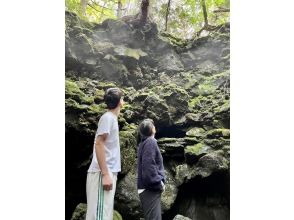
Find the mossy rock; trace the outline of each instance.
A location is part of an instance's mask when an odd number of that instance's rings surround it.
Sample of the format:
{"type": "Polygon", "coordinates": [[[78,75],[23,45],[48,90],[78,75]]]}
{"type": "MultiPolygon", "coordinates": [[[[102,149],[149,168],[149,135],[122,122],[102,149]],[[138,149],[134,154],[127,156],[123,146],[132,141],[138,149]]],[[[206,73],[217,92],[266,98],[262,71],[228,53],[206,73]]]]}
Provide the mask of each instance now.
{"type": "Polygon", "coordinates": [[[204,77],[204,78],[200,80],[199,84],[194,91],[196,94],[206,96],[210,95],[214,95],[217,91],[219,89],[223,87],[225,83],[229,81],[229,71],[225,71],[208,77],[204,77]]]}
{"type": "Polygon", "coordinates": [[[93,43],[93,47],[96,52],[99,53],[106,54],[113,53],[115,47],[112,43],[108,42],[101,41],[97,41],[93,43]]]}
{"type": "Polygon", "coordinates": [[[229,168],[229,158],[227,158],[225,157],[225,153],[221,150],[216,150],[201,157],[196,165],[197,165],[196,172],[203,177],[207,177],[211,175],[212,173],[219,172],[227,171],[229,168]]]}
{"type": "Polygon", "coordinates": [[[128,77],[129,73],[127,68],[123,63],[122,61],[116,58],[112,55],[111,54],[107,54],[103,59],[101,62],[101,72],[103,73],[104,79],[109,81],[114,80],[120,84],[128,84],[132,83],[128,80],[128,77]]]}
{"type": "Polygon", "coordinates": [[[214,108],[213,110],[215,113],[216,114],[220,114],[229,112],[230,108],[230,104],[229,100],[224,100],[224,103],[221,105],[214,108]]]}
{"type": "Polygon", "coordinates": [[[205,138],[204,143],[211,147],[215,149],[219,149],[225,146],[225,145],[229,145],[230,144],[230,140],[228,139],[220,138],[216,138],[218,139],[206,139],[205,138]]]}
{"type": "Polygon", "coordinates": [[[104,100],[104,96],[105,92],[103,90],[99,89],[97,89],[94,96],[94,102],[98,104],[102,102],[104,100]]]}
{"type": "Polygon", "coordinates": [[[171,158],[184,158],[184,148],[186,144],[185,140],[182,138],[160,138],[157,143],[163,156],[171,158]]]}
{"type": "Polygon", "coordinates": [[[213,85],[209,83],[204,83],[206,84],[200,84],[198,87],[197,92],[196,90],[197,94],[202,95],[208,95],[213,94],[216,90],[217,88],[213,85]]]}
{"type": "Polygon", "coordinates": [[[192,145],[194,145],[198,143],[202,140],[202,138],[186,136],[185,138],[184,136],[184,140],[187,146],[192,145]]]}
{"type": "Polygon", "coordinates": [[[119,56],[125,57],[129,57],[135,59],[135,60],[139,60],[141,56],[142,57],[149,55],[140,49],[134,49],[123,46],[117,46],[114,50],[115,53],[119,56]]]}
{"type": "Polygon", "coordinates": [[[106,104],[102,103],[104,104],[96,105],[98,104],[93,104],[88,107],[88,111],[89,113],[97,115],[98,117],[102,116],[102,115],[106,110],[106,104]]]}
{"type": "Polygon", "coordinates": [[[205,135],[205,130],[202,128],[194,127],[196,128],[193,128],[187,131],[186,134],[187,136],[192,137],[199,137],[197,138],[202,137],[205,135]]]}
{"type": "Polygon", "coordinates": [[[188,101],[190,97],[186,90],[180,86],[177,85],[173,83],[168,83],[170,84],[165,84],[156,86],[152,88],[152,92],[159,96],[161,100],[162,99],[163,99],[168,107],[168,111],[173,119],[180,117],[182,114],[188,111],[188,101]]]}
{"type": "Polygon", "coordinates": [[[106,90],[109,88],[117,87],[117,85],[115,83],[111,82],[100,82],[102,81],[98,82],[97,88],[105,91],[106,90]]]}
{"type": "Polygon", "coordinates": [[[65,99],[65,109],[67,110],[79,112],[82,112],[88,108],[88,105],[82,104],[80,104],[76,101],[70,98],[66,98],[68,99],[65,99]]]}
{"type": "Polygon", "coordinates": [[[114,209],[113,216],[113,220],[123,220],[123,219],[119,212],[115,210],[114,209]]]}
{"type": "Polygon", "coordinates": [[[77,84],[76,82],[66,79],[65,82],[65,95],[67,99],[69,97],[79,102],[80,103],[90,104],[94,102],[94,97],[88,96],[83,92],[77,84]]]}
{"type": "Polygon", "coordinates": [[[131,128],[132,124],[128,129],[120,131],[119,134],[120,138],[121,156],[122,169],[121,173],[123,174],[127,174],[129,172],[136,160],[136,146],[137,142],[136,137],[136,130],[134,129],[130,129],[131,128]]]}
{"type": "Polygon", "coordinates": [[[207,145],[203,143],[198,143],[198,144],[190,146],[187,146],[185,149],[185,159],[188,164],[192,164],[197,162],[199,158],[208,153],[213,151],[213,149],[207,145]]]}
{"type": "Polygon", "coordinates": [[[217,138],[219,137],[230,138],[230,130],[228,129],[222,128],[222,129],[220,128],[218,129],[214,129],[207,132],[206,137],[209,138],[217,138]]]}
{"type": "Polygon", "coordinates": [[[86,218],[87,204],[83,203],[79,203],[81,204],[78,204],[73,213],[72,216],[71,220],[85,220],[86,218]]]}

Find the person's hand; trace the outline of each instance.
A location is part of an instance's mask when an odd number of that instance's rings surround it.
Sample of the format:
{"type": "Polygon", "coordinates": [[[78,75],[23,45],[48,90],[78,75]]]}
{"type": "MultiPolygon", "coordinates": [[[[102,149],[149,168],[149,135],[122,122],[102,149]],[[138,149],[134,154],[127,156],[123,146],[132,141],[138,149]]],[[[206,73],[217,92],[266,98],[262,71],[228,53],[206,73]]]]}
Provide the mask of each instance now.
{"type": "Polygon", "coordinates": [[[102,176],[102,181],[103,189],[107,191],[112,190],[113,183],[112,179],[108,173],[102,176]]]}

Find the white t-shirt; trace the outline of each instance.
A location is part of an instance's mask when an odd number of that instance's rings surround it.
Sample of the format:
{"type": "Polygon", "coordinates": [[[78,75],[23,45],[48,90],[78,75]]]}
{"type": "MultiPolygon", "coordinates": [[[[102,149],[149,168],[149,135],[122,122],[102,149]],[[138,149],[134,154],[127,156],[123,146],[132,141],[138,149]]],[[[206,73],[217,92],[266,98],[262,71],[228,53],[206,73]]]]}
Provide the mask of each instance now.
{"type": "Polygon", "coordinates": [[[93,156],[92,161],[88,170],[88,172],[96,172],[100,171],[99,165],[97,161],[95,146],[96,140],[98,136],[106,133],[108,135],[105,142],[105,157],[107,166],[110,172],[120,172],[121,170],[120,146],[119,143],[119,130],[117,116],[108,110],[107,112],[102,115],[98,123],[98,128],[95,137],[93,149],[93,156]]]}

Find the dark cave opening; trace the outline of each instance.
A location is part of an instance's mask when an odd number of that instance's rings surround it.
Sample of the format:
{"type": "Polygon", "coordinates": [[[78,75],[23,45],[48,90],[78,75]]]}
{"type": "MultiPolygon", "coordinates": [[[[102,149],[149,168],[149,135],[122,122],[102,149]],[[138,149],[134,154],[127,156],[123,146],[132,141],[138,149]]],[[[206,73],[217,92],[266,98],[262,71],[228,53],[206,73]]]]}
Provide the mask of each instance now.
{"type": "Polygon", "coordinates": [[[156,139],[163,138],[184,138],[186,135],[186,131],[182,130],[181,127],[175,126],[174,125],[170,126],[158,127],[157,130],[155,137],[156,139]]]}
{"type": "Polygon", "coordinates": [[[172,220],[176,214],[180,214],[187,217],[191,218],[193,220],[229,220],[230,216],[230,177],[228,172],[222,172],[220,173],[215,173],[210,176],[206,178],[202,178],[198,176],[192,180],[186,183],[179,187],[178,195],[173,205],[170,210],[163,214],[163,220],[172,220]]]}
{"type": "Polygon", "coordinates": [[[93,136],[87,134],[83,134],[80,132],[70,128],[66,128],[65,139],[65,205],[66,209],[65,218],[66,220],[70,220],[73,212],[76,207],[79,203],[86,203],[86,181],[87,171],[91,157],[92,151],[93,136]]]}

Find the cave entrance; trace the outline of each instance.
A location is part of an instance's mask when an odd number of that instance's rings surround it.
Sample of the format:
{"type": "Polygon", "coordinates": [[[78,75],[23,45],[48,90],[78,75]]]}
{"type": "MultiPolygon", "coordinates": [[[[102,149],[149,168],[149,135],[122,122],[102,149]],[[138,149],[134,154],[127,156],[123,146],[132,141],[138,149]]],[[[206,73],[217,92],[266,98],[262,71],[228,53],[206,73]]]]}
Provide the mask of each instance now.
{"type": "Polygon", "coordinates": [[[169,126],[167,127],[161,127],[157,128],[157,131],[155,137],[156,139],[163,138],[184,138],[186,135],[186,131],[177,126],[169,126]]]}
{"type": "Polygon", "coordinates": [[[189,182],[180,186],[175,202],[169,211],[165,212],[162,219],[166,220],[171,220],[178,214],[191,218],[193,220],[229,220],[230,214],[230,178],[228,172],[224,172],[220,173],[216,173],[206,178],[202,178],[198,176],[189,182]]]}

